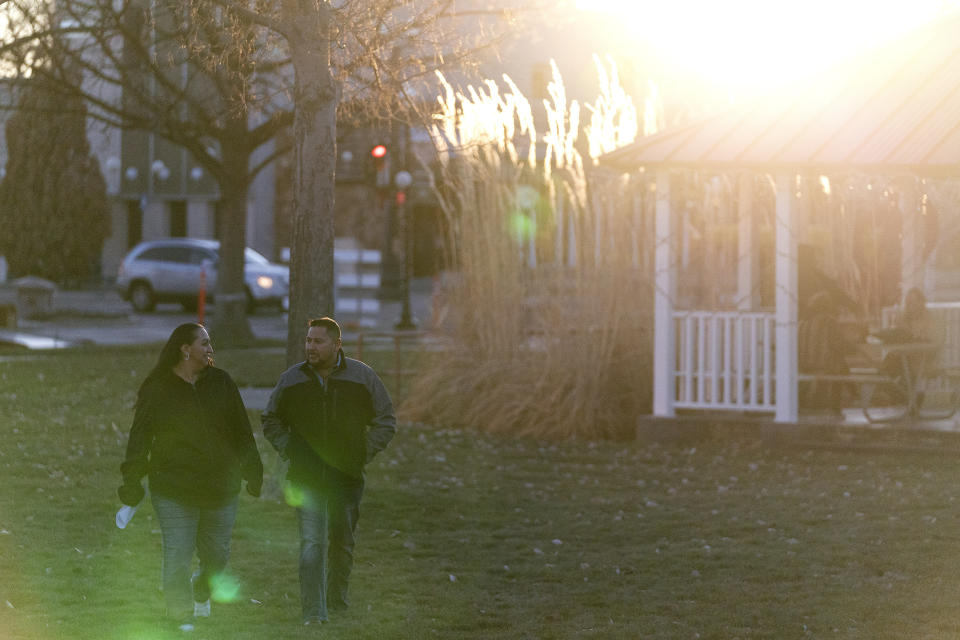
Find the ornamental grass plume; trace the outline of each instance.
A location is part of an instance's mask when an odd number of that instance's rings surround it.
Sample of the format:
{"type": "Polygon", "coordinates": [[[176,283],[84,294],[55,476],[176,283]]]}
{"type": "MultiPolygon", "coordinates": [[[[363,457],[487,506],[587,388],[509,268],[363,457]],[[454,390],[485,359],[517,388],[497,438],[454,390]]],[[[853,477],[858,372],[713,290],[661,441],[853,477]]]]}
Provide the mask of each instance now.
{"type": "Polygon", "coordinates": [[[492,80],[458,92],[441,76],[442,89],[431,133],[437,147],[443,181],[436,192],[448,224],[447,247],[457,282],[447,294],[451,310],[451,348],[439,354],[418,376],[400,412],[408,419],[522,435],[558,438],[611,437],[630,432],[637,415],[647,410],[650,382],[649,275],[639,254],[640,233],[627,180],[607,177],[592,193],[580,147],[588,147],[591,161],[601,153],[633,140],[639,130],[636,108],[620,87],[614,64],[608,74],[597,57],[603,93],[596,104],[587,106],[592,121],[584,131],[590,144],[581,144],[580,105],[568,99],[556,64],[543,105],[547,131],[540,136],[534,125],[533,108],[509,77],[504,76],[505,90],[492,80]]]}

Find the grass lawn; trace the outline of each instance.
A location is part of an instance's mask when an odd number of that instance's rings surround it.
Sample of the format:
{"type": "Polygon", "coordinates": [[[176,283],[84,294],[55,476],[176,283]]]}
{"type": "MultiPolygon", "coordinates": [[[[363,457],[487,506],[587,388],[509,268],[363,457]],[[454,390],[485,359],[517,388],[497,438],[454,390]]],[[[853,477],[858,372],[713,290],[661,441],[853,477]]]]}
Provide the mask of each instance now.
{"type": "MultiPolygon", "coordinates": [[[[960,486],[957,459],[948,455],[873,453],[774,448],[743,438],[671,445],[513,440],[449,428],[403,427],[392,445],[371,464],[359,528],[351,610],[316,632],[300,627],[296,559],[298,543],[294,512],[275,498],[242,496],[230,568],[238,586],[232,603],[214,604],[214,615],[191,636],[198,638],[646,638],[960,638],[960,486]]],[[[79,351],[0,359],[0,638],[163,639],[175,635],[161,624],[160,535],[151,507],[144,507],[125,531],[114,528],[115,493],[136,388],[157,354],[153,348],[79,351]]],[[[271,384],[282,367],[282,357],[220,351],[217,361],[244,384],[271,384]]],[[[276,477],[277,458],[258,434],[266,467],[276,477]]],[[[270,478],[269,494],[277,496],[277,477],[270,478]]]]}

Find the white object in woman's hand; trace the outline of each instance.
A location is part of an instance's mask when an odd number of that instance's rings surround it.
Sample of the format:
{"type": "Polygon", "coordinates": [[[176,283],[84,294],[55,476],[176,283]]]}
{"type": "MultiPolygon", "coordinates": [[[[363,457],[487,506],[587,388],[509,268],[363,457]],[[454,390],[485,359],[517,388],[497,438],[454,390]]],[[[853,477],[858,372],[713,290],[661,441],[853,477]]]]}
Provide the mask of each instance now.
{"type": "Polygon", "coordinates": [[[132,506],[124,505],[117,511],[115,520],[117,528],[124,529],[129,524],[136,512],[139,506],[132,506]]]}

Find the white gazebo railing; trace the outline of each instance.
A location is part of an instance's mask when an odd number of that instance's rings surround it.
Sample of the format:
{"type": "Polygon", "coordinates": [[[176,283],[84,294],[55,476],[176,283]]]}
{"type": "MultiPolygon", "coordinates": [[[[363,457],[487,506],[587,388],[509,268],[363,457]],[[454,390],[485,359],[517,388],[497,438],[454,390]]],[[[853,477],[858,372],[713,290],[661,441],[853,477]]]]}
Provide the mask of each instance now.
{"type": "Polygon", "coordinates": [[[774,313],[749,312],[683,311],[673,313],[676,340],[675,393],[674,407],[684,409],[717,409],[768,412],[775,410],[774,313]]]}
{"type": "Polygon", "coordinates": [[[927,305],[931,312],[937,315],[944,329],[944,346],[941,358],[941,366],[948,368],[960,368],[960,303],[953,302],[931,303],[927,305]]]}

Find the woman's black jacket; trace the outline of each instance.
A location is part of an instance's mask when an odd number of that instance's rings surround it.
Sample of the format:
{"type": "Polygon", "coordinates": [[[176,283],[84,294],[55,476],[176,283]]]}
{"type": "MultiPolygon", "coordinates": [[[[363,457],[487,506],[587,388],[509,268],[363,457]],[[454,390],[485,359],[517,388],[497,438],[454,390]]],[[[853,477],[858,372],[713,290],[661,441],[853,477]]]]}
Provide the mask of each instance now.
{"type": "Polygon", "coordinates": [[[258,495],[262,484],[263,468],[243,402],[235,383],[225,371],[209,366],[192,385],[170,371],[158,372],[144,383],[138,398],[124,462],[121,467],[123,483],[118,492],[122,503],[134,505],[142,498],[141,477],[148,475],[151,492],[190,506],[212,508],[228,504],[239,492],[241,477],[246,480],[251,494],[258,495]]]}

